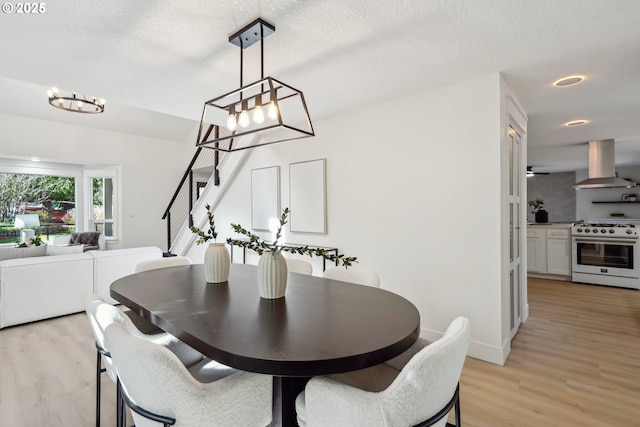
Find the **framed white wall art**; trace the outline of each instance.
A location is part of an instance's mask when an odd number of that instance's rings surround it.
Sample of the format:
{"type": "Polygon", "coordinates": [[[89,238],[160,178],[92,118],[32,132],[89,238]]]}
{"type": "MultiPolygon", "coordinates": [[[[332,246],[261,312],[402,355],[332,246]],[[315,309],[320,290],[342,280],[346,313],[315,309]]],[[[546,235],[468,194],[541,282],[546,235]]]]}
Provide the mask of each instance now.
{"type": "Polygon", "coordinates": [[[258,230],[269,231],[269,218],[279,218],[280,212],[280,166],[275,166],[251,170],[251,191],[252,229],[258,230]]]}
{"type": "Polygon", "coordinates": [[[290,228],[291,232],[326,234],[326,159],[320,159],[289,164],[290,215],[290,228]]]}

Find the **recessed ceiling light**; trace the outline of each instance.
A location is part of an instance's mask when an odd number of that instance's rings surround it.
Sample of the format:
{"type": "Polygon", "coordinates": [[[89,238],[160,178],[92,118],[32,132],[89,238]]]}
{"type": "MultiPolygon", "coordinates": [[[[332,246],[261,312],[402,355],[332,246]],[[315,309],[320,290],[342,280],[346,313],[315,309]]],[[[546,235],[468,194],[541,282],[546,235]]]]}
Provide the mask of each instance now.
{"type": "Polygon", "coordinates": [[[580,75],[574,75],[570,76],[564,77],[558,80],[553,83],[553,86],[558,87],[563,87],[572,86],[583,82],[586,78],[586,76],[580,75]]]}
{"type": "Polygon", "coordinates": [[[564,123],[564,126],[571,127],[579,126],[584,125],[590,122],[589,120],[579,119],[581,120],[575,120],[564,123]]]}
{"type": "Polygon", "coordinates": [[[33,162],[40,162],[41,160],[40,158],[36,157],[32,157],[29,159],[33,162]]]}

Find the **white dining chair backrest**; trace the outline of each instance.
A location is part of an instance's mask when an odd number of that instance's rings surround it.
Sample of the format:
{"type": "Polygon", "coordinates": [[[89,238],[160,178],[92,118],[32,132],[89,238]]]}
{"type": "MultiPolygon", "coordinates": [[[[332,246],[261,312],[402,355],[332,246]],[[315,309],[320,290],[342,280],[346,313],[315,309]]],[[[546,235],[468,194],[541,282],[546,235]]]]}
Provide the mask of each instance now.
{"type": "Polygon", "coordinates": [[[336,280],[370,286],[375,287],[380,287],[380,283],[379,276],[375,273],[371,271],[363,269],[352,267],[347,268],[343,267],[329,267],[324,271],[323,277],[329,279],[336,280]]]}
{"type": "MultiPolygon", "coordinates": [[[[99,296],[91,293],[87,298],[85,308],[96,343],[97,355],[96,378],[96,427],[100,427],[101,397],[101,365],[111,380],[117,383],[117,373],[107,345],[105,341],[105,329],[113,324],[121,324],[132,336],[136,336],[164,346],[174,352],[182,363],[189,367],[194,366],[203,361],[203,355],[166,332],[148,335],[141,332],[124,312],[120,308],[107,303],[99,296]]],[[[121,398],[117,396],[117,405],[121,398]]]]}
{"type": "Polygon", "coordinates": [[[464,317],[459,317],[453,320],[441,338],[426,346],[409,359],[393,382],[384,392],[390,399],[401,405],[403,409],[387,407],[389,412],[405,411],[414,415],[416,421],[423,421],[436,413],[445,406],[454,394],[461,374],[470,340],[470,331],[469,320],[464,317]]]}
{"type": "MultiPolygon", "coordinates": [[[[319,427],[328,425],[339,427],[366,425],[370,427],[413,426],[430,419],[454,400],[458,406],[457,391],[458,383],[464,363],[470,339],[469,319],[458,317],[448,327],[442,338],[432,343],[421,339],[405,353],[387,362],[357,371],[323,377],[312,378],[296,401],[299,425],[307,427],[319,427]]],[[[442,427],[446,425],[446,416],[432,425],[442,427]]]]}
{"type": "MultiPolygon", "coordinates": [[[[104,337],[104,332],[106,328],[113,323],[124,323],[128,328],[132,327],[137,330],[128,318],[121,310],[114,306],[104,302],[98,295],[92,294],[86,299],[86,313],[89,320],[96,343],[100,348],[108,352],[108,348],[106,347],[104,337]]],[[[116,374],[110,357],[103,357],[102,361],[109,377],[116,383],[116,374]]]]}
{"type": "MultiPolygon", "coordinates": [[[[111,352],[121,383],[129,399],[142,408],[156,414],[176,418],[175,427],[208,426],[267,426],[271,421],[272,397],[272,380],[270,376],[240,371],[228,375],[209,383],[202,383],[195,379],[173,353],[163,347],[131,335],[123,325],[113,323],[105,332],[105,341],[111,352]]],[[[134,420],[137,427],[156,426],[153,422],[134,413],[134,420]]]]}
{"type": "Polygon", "coordinates": [[[177,256],[173,257],[165,257],[161,258],[142,261],[136,265],[135,270],[136,273],[152,270],[171,267],[191,265],[192,264],[191,260],[187,257],[183,256],[177,256]]]}
{"type": "MultiPolygon", "coordinates": [[[[97,343],[106,350],[110,351],[106,345],[104,339],[104,332],[108,326],[114,323],[118,323],[123,325],[131,335],[148,340],[162,346],[166,347],[171,351],[177,355],[184,365],[191,366],[203,359],[202,354],[198,352],[169,333],[163,332],[155,334],[146,334],[140,331],[122,309],[118,307],[105,302],[97,295],[92,295],[88,299],[87,311],[97,343]]],[[[109,372],[109,376],[115,381],[115,377],[109,372]]]]}
{"type": "Polygon", "coordinates": [[[313,267],[311,263],[307,261],[295,259],[291,259],[287,258],[286,260],[287,264],[287,268],[289,272],[299,273],[308,275],[312,275],[313,267]]]}

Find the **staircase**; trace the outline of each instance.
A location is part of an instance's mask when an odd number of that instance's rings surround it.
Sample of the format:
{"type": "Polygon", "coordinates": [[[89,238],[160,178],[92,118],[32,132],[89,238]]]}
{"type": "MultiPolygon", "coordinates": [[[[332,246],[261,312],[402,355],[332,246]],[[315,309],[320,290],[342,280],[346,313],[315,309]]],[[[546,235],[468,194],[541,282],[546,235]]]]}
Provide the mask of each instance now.
{"type": "MultiPolygon", "coordinates": [[[[209,204],[213,211],[230,184],[231,184],[247,158],[250,150],[246,150],[230,153],[220,152],[206,146],[199,146],[194,155],[175,191],[163,215],[162,219],[166,220],[167,232],[167,250],[164,256],[184,255],[194,243],[196,238],[188,227],[194,225],[200,228],[204,227],[207,219],[205,205],[209,204]]],[[[247,142],[252,143],[255,136],[251,135],[235,138],[241,143],[247,142]],[[244,138],[251,140],[249,141],[239,141],[244,138]]]]}

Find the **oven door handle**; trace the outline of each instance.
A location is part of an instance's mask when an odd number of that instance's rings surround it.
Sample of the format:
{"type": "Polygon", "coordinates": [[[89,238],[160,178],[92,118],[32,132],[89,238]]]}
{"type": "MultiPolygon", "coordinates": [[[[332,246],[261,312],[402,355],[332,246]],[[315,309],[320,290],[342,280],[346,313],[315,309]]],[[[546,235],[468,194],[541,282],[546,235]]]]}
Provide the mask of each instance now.
{"type": "Polygon", "coordinates": [[[574,238],[574,242],[595,243],[595,244],[602,243],[606,244],[611,243],[623,245],[632,245],[636,244],[637,240],[625,239],[624,238],[620,239],[600,239],[580,238],[574,238]]]}

